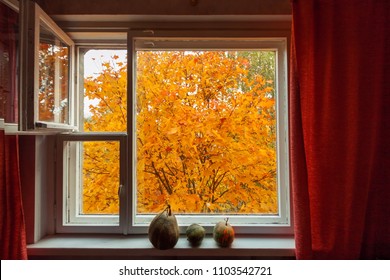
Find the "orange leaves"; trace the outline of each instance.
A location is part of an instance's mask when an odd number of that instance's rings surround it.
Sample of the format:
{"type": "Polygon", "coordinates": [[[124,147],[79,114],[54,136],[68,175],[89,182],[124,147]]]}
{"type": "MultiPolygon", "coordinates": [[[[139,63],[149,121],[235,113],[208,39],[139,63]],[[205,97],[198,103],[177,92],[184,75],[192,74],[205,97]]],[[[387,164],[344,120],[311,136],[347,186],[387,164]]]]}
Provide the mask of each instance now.
{"type": "Polygon", "coordinates": [[[172,128],[167,131],[167,135],[172,135],[177,133],[178,132],[178,128],[176,127],[174,127],[172,128]]]}
{"type": "Polygon", "coordinates": [[[119,214],[118,186],[120,185],[119,180],[119,144],[116,142],[85,142],[80,148],[83,150],[83,175],[82,179],[83,187],[83,214],[119,214]]]}
{"type": "Polygon", "coordinates": [[[69,82],[68,84],[69,55],[68,57],[69,48],[65,46],[53,44],[39,43],[39,83],[38,104],[39,108],[38,121],[44,121],[62,123],[68,123],[68,100],[69,102],[68,90],[69,82]]]}
{"type": "MultiPolygon", "coordinates": [[[[257,73],[261,67],[239,52],[207,51],[150,51],[146,52],[138,51],[137,56],[136,97],[135,108],[137,149],[136,154],[137,161],[136,174],[137,213],[157,213],[168,201],[175,213],[230,213],[251,214],[277,213],[276,162],[276,123],[275,100],[268,75],[266,80],[257,73]]],[[[92,100],[91,116],[85,124],[85,130],[104,131],[126,131],[126,124],[123,120],[127,115],[126,105],[127,99],[125,78],[126,68],[115,69],[106,64],[100,76],[86,79],[86,96],[92,100]]],[[[95,180],[89,179],[88,194],[103,201],[111,198],[110,192],[98,187],[103,181],[91,175],[95,180]]],[[[102,159],[106,159],[95,146],[91,153],[102,159]]],[[[107,183],[114,185],[109,176],[104,176],[107,183]]],[[[93,166],[92,161],[85,159],[86,166],[93,166]]],[[[115,189],[106,186],[107,190],[115,189]]],[[[94,200],[97,205],[102,204],[94,200]]]]}
{"type": "Polygon", "coordinates": [[[167,202],[171,205],[172,209],[176,213],[197,213],[201,212],[201,205],[202,207],[201,201],[198,195],[194,194],[188,194],[186,193],[182,194],[178,193],[174,193],[167,198],[167,202]],[[190,209],[192,210],[187,210],[190,209]]]}
{"type": "MultiPolygon", "coordinates": [[[[262,180],[262,185],[276,185],[276,177],[264,177],[267,170],[276,168],[276,164],[274,135],[270,135],[270,127],[276,126],[274,99],[267,96],[269,88],[265,87],[265,80],[259,76],[252,80],[245,79],[243,75],[247,73],[250,63],[247,59],[238,60],[231,58],[222,52],[197,52],[185,54],[177,52],[149,52],[144,54],[140,52],[137,68],[142,70],[138,78],[137,96],[145,106],[141,107],[137,116],[137,134],[141,139],[142,144],[138,146],[138,154],[143,156],[143,167],[137,172],[145,172],[142,181],[138,181],[139,200],[154,200],[143,189],[147,185],[161,195],[165,196],[176,212],[187,213],[268,213],[277,211],[276,202],[270,202],[273,207],[264,207],[269,196],[263,196],[262,187],[255,181],[262,180]],[[247,83],[247,87],[252,89],[244,93],[242,83],[247,83]],[[159,62],[151,65],[151,61],[159,62]],[[143,62],[147,58],[148,63],[143,62]]],[[[148,207],[139,207],[138,212],[149,212],[148,207]]]]}
{"type": "MultiPolygon", "coordinates": [[[[93,77],[87,77],[84,82],[85,95],[84,104],[89,103],[89,108],[85,116],[84,129],[87,131],[106,131],[117,132],[126,131],[127,127],[127,67],[122,67],[116,68],[111,62],[104,62],[100,75],[93,77]]],[[[114,56],[115,60],[118,56],[114,56]]]]}

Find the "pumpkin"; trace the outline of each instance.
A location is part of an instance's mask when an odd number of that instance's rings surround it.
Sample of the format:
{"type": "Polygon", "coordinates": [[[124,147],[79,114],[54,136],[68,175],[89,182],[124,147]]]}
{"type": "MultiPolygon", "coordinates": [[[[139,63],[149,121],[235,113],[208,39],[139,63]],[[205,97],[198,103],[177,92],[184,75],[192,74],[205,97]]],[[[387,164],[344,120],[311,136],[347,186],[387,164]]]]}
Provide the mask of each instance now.
{"type": "Polygon", "coordinates": [[[192,224],[186,229],[186,233],[187,239],[190,243],[192,246],[196,246],[200,245],[205,235],[205,230],[201,225],[197,224],[192,224]]]}
{"type": "Polygon", "coordinates": [[[149,240],[153,245],[156,249],[164,250],[173,248],[176,244],[179,238],[179,229],[176,218],[172,213],[170,205],[168,207],[154,218],[150,224],[148,231],[149,240]]]}
{"type": "Polygon", "coordinates": [[[226,247],[230,246],[233,241],[235,237],[235,233],[233,228],[228,222],[228,218],[224,220],[226,221],[221,221],[216,224],[213,230],[213,237],[217,244],[222,247],[226,247]]]}

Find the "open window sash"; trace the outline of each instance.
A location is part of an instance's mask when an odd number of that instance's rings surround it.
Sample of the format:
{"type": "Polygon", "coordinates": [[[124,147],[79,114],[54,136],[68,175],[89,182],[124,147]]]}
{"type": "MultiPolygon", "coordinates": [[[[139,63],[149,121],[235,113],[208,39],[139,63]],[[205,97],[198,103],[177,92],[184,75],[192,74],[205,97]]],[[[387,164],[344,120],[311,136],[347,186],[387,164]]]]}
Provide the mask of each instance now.
{"type": "Polygon", "coordinates": [[[59,28],[56,24],[37,4],[32,1],[21,1],[21,40],[20,83],[21,101],[19,130],[25,131],[46,128],[73,130],[75,121],[74,109],[76,100],[73,96],[73,88],[72,84],[73,72],[74,43],[66,33],[59,28]]]}

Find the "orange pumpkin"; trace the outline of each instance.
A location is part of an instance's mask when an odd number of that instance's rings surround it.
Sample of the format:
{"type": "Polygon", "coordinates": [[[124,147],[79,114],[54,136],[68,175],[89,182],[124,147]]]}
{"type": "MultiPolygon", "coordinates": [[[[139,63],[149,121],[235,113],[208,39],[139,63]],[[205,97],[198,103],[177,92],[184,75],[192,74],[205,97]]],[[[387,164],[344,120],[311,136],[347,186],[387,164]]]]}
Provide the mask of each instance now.
{"type": "Polygon", "coordinates": [[[234,240],[235,236],[235,233],[233,228],[228,222],[228,218],[224,220],[226,221],[221,221],[216,224],[213,231],[213,237],[219,246],[223,247],[227,247],[231,245],[234,240]]]}

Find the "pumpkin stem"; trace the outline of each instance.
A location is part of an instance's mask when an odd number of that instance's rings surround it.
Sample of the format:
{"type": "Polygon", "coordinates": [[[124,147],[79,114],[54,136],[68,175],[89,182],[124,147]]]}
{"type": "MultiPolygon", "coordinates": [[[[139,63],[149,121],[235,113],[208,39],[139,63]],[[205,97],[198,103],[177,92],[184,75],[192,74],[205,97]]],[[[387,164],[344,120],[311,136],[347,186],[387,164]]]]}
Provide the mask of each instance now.
{"type": "Polygon", "coordinates": [[[228,222],[229,218],[227,218],[225,219],[226,223],[226,227],[228,224],[228,222]]]}
{"type": "Polygon", "coordinates": [[[171,206],[168,204],[166,209],[168,216],[171,216],[172,214],[171,210],[171,206]]]}

